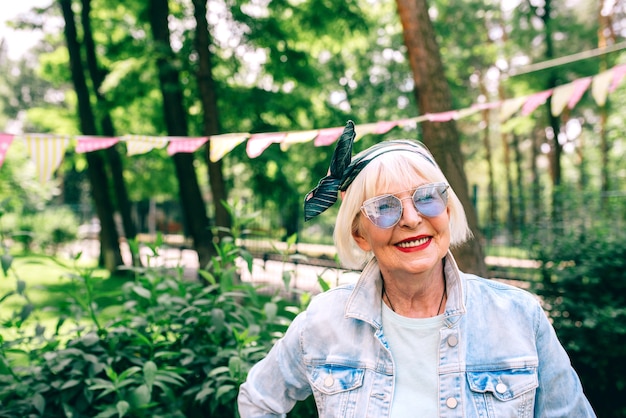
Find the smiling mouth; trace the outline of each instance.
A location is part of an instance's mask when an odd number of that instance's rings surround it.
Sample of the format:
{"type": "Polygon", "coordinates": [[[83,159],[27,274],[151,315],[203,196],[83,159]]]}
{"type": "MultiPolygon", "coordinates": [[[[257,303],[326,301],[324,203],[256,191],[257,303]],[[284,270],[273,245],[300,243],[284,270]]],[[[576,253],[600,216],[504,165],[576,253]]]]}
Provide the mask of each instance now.
{"type": "Polygon", "coordinates": [[[425,237],[420,239],[401,242],[395,245],[401,248],[407,248],[419,246],[424,244],[431,238],[429,237],[425,237]]]}

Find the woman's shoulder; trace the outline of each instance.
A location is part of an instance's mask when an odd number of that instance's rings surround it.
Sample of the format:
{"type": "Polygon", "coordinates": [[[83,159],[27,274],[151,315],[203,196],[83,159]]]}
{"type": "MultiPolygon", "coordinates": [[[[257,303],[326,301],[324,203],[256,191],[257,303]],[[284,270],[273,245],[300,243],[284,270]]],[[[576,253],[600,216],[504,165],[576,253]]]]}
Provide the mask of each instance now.
{"type": "Polygon", "coordinates": [[[472,274],[462,273],[463,280],[465,284],[466,301],[470,301],[474,299],[485,301],[490,299],[502,301],[510,301],[510,303],[533,309],[540,307],[539,297],[528,290],[519,286],[492,279],[483,278],[472,274]]]}
{"type": "Polygon", "coordinates": [[[335,309],[339,308],[343,310],[347,301],[351,294],[354,288],[354,283],[344,284],[330,289],[316,295],[312,298],[307,310],[308,312],[321,310],[322,311],[326,311],[330,309],[335,309]]]}

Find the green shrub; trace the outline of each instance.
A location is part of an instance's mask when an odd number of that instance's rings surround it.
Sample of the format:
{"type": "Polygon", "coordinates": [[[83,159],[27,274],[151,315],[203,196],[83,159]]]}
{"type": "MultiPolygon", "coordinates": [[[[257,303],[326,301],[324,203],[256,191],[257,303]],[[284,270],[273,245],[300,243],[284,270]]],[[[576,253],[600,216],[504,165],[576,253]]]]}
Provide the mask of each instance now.
{"type": "MultiPolygon", "coordinates": [[[[306,294],[301,298],[283,298],[275,291],[261,291],[248,284],[237,284],[236,258],[243,257],[251,267],[251,257],[244,251],[225,239],[221,245],[211,273],[202,272],[208,284],[182,277],[182,269],[167,270],[152,268],[135,269],[135,277],[120,288],[118,313],[113,320],[101,323],[103,316],[96,305],[91,270],[79,270],[69,277],[84,289],[74,295],[71,304],[61,307],[58,324],[50,338],[39,326],[33,334],[0,342],[0,417],[235,417],[238,388],[252,365],[262,358],[309,299],[306,294]],[[60,332],[71,323],[75,325],[70,332],[60,332]]],[[[298,405],[298,416],[316,416],[310,402],[298,405]]],[[[15,320],[2,325],[16,327],[15,320]]],[[[3,266],[10,273],[9,260],[3,266]]]]}
{"type": "Polygon", "coordinates": [[[586,393],[598,415],[604,417],[626,417],[626,399],[623,395],[626,390],[626,306],[626,241],[617,237],[609,238],[598,229],[562,237],[552,243],[544,243],[539,255],[543,263],[542,280],[536,289],[549,313],[559,337],[570,355],[574,367],[580,375],[586,393]]]}

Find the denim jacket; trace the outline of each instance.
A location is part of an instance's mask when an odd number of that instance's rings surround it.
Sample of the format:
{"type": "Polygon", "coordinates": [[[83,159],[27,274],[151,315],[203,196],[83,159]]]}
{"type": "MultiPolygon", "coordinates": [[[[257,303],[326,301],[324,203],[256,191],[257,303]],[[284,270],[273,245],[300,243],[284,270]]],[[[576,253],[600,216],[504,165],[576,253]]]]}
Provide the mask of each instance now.
{"type": "MultiPolygon", "coordinates": [[[[439,417],[569,417],[596,417],[583,392],[579,379],[536,297],[521,289],[460,272],[450,252],[446,257],[445,272],[448,297],[440,335],[438,372],[439,376],[439,417]]],[[[389,417],[394,391],[394,363],[382,327],[380,270],[373,259],[364,269],[357,283],[338,287],[316,296],[306,311],[296,317],[283,338],[278,341],[266,357],[251,369],[246,382],[241,385],[238,400],[239,411],[242,418],[284,416],[298,400],[314,395],[320,417],[389,417]]]]}

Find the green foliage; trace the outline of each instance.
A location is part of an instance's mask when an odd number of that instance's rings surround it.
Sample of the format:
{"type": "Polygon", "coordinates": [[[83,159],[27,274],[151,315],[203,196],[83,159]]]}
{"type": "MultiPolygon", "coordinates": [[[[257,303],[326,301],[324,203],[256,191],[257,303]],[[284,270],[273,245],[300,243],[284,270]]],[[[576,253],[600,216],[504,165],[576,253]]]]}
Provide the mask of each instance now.
{"type": "MultiPolygon", "coordinates": [[[[182,269],[167,270],[147,267],[135,270],[135,278],[121,286],[118,315],[104,323],[95,299],[92,270],[76,268],[68,278],[83,289],[69,295],[73,303],[62,309],[56,328],[50,337],[39,326],[33,336],[22,330],[15,338],[4,337],[0,349],[0,417],[30,416],[61,417],[221,417],[236,416],[236,398],[239,387],[251,366],[262,358],[309,298],[293,301],[239,282],[236,259],[247,254],[232,244],[233,240],[225,240],[220,246],[211,272],[201,272],[208,284],[182,277],[182,269]],[[64,331],[71,321],[73,325],[69,331],[64,331]]],[[[5,275],[14,276],[19,288],[0,299],[0,303],[19,292],[27,299],[26,284],[18,279],[9,257],[1,259],[5,275]]],[[[6,330],[20,328],[32,309],[4,323],[1,335],[7,335],[6,330]]],[[[301,416],[315,410],[308,401],[298,406],[301,416]]],[[[154,256],[158,255],[158,245],[150,247],[154,256]]]]}
{"type": "Polygon", "coordinates": [[[536,291],[541,297],[550,315],[557,333],[569,353],[574,367],[580,375],[585,391],[598,415],[604,417],[626,417],[626,403],[623,394],[626,389],[626,309],[626,248],[624,237],[608,237],[599,229],[594,229],[561,237],[549,243],[543,243],[539,256],[543,263],[542,272],[543,278],[536,291]]]}

